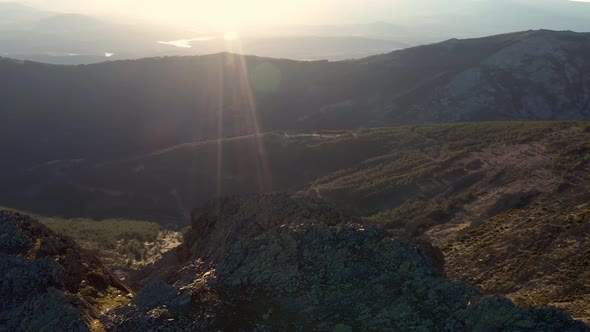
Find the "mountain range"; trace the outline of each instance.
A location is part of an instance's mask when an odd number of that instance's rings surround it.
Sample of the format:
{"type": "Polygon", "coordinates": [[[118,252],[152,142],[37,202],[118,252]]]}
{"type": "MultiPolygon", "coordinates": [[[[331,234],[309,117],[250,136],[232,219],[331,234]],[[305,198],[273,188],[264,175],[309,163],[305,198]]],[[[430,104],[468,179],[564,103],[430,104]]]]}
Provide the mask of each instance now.
{"type": "MultiPolygon", "coordinates": [[[[560,0],[483,0],[479,1],[456,0],[452,7],[441,1],[404,1],[372,3],[354,13],[355,20],[346,20],[348,9],[342,7],[339,15],[343,21],[336,24],[323,20],[314,24],[286,24],[237,26],[231,29],[209,26],[194,22],[159,23],[136,18],[140,11],[115,15],[52,11],[33,7],[48,8],[48,3],[32,1],[29,6],[11,2],[0,2],[0,56],[57,64],[85,64],[98,62],[159,56],[187,56],[226,52],[302,60],[333,60],[356,59],[414,46],[428,44],[452,38],[472,38],[527,29],[590,31],[588,5],[580,2],[560,0]]],[[[59,8],[59,4],[54,4],[52,8],[59,8]]],[[[69,5],[71,11],[77,6],[69,5]]]]}
{"type": "Polygon", "coordinates": [[[406,47],[409,43],[401,40],[401,31],[392,24],[384,24],[351,25],[339,27],[340,33],[334,33],[334,27],[327,26],[307,27],[303,26],[267,27],[254,27],[240,31],[239,39],[231,41],[226,38],[228,31],[203,26],[189,27],[154,23],[129,19],[125,20],[72,13],[51,12],[15,3],[0,2],[0,55],[18,59],[57,64],[83,64],[103,62],[109,60],[133,59],[158,56],[180,56],[206,54],[230,51],[246,54],[256,54],[274,57],[307,60],[329,59],[336,60],[364,57],[406,47]]]}

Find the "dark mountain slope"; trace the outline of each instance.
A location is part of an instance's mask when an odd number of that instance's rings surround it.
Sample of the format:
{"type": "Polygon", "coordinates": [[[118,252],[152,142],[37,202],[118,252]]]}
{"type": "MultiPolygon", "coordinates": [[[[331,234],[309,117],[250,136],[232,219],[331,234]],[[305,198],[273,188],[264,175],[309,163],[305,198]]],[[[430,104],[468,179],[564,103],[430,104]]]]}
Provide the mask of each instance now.
{"type": "Polygon", "coordinates": [[[186,142],[251,134],[257,131],[292,129],[352,129],[362,127],[438,122],[497,120],[527,120],[588,119],[588,97],[589,35],[569,32],[531,31],[470,40],[456,40],[404,50],[356,61],[330,62],[301,62],[221,54],[198,57],[160,58],[114,62],[85,66],[52,66],[25,62],[1,61],[0,66],[0,107],[3,111],[0,127],[3,136],[0,149],[11,156],[1,167],[7,169],[30,167],[42,162],[77,159],[105,160],[148,152],[186,142]],[[22,134],[22,128],[28,128],[27,135],[22,134]]]}

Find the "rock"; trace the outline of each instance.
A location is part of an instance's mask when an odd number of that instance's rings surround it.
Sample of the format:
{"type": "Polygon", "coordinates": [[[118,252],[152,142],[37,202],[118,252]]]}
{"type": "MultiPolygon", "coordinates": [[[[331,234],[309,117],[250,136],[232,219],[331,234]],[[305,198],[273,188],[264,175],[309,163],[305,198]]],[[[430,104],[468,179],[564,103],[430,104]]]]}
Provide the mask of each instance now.
{"type": "Polygon", "coordinates": [[[70,239],[54,233],[43,225],[29,217],[5,211],[0,211],[0,266],[0,327],[0,331],[90,331],[90,324],[99,317],[101,308],[92,304],[100,300],[96,294],[81,291],[81,286],[107,293],[114,290],[123,294],[129,294],[128,290],[111,274],[105,269],[97,258],[88,254],[70,239]],[[98,277],[101,283],[95,283],[98,277]]]}
{"type": "Polygon", "coordinates": [[[420,237],[422,238],[417,238],[412,241],[417,248],[420,254],[424,256],[431,265],[442,275],[444,275],[445,262],[445,258],[443,253],[440,248],[435,246],[424,238],[420,237]]]}
{"type": "Polygon", "coordinates": [[[117,309],[103,319],[104,326],[110,331],[184,331],[188,330],[219,331],[466,331],[492,330],[529,331],[589,331],[588,327],[553,309],[522,310],[506,299],[482,297],[478,290],[463,284],[447,280],[419,251],[415,245],[390,236],[380,229],[361,225],[358,219],[348,216],[320,200],[301,197],[294,198],[284,194],[265,194],[238,196],[214,201],[194,213],[192,230],[187,236],[184,244],[193,257],[170,278],[170,285],[154,285],[141,292],[131,305],[117,309]]]}

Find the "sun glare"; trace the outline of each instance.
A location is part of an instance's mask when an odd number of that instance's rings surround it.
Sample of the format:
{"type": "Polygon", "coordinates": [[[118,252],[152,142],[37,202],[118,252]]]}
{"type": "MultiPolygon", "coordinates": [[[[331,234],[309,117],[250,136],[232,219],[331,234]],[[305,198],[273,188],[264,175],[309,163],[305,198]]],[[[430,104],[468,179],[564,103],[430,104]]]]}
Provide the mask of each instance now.
{"type": "MultiPolygon", "coordinates": [[[[219,27],[240,26],[245,24],[276,23],[301,19],[302,13],[311,8],[311,0],[302,0],[302,2],[288,1],[260,0],[245,1],[239,0],[223,0],[213,1],[191,0],[176,0],[172,1],[154,0],[145,1],[133,0],[122,1],[106,0],[111,10],[121,13],[133,13],[138,16],[173,23],[179,23],[197,26],[206,25],[219,27]]],[[[107,7],[106,3],[103,7],[107,7]]]]}
{"type": "Polygon", "coordinates": [[[227,41],[232,41],[240,38],[240,35],[236,32],[226,32],[224,35],[224,39],[227,41]]]}

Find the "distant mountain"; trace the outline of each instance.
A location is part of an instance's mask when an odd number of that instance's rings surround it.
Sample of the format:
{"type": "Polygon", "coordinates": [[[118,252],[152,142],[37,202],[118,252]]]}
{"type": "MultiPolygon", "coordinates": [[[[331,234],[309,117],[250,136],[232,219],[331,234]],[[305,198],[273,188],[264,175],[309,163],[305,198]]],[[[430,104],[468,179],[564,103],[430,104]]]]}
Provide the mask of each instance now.
{"type": "MultiPolygon", "coordinates": [[[[587,4],[561,0],[491,0],[473,1],[467,0],[465,1],[456,1],[451,5],[444,2],[439,2],[438,8],[431,9],[427,16],[422,18],[416,18],[420,23],[416,28],[420,31],[436,31],[437,36],[473,37],[529,29],[572,30],[582,32],[590,32],[590,11],[587,4]]],[[[401,24],[412,24],[406,21],[401,24]]]]}
{"type": "Polygon", "coordinates": [[[338,60],[364,57],[377,54],[386,53],[416,44],[399,41],[413,39],[412,34],[401,33],[399,28],[385,23],[364,25],[297,27],[259,27],[245,28],[240,33],[240,39],[230,42],[224,38],[227,31],[218,30],[204,27],[201,31],[180,27],[133,22],[117,22],[107,18],[98,18],[85,15],[44,11],[14,3],[0,3],[0,56],[6,56],[23,60],[30,60],[55,64],[87,64],[119,59],[134,59],[157,56],[184,56],[228,52],[304,60],[317,60],[321,59],[338,60]],[[177,40],[187,40],[179,45],[177,40]]]}
{"type": "Polygon", "coordinates": [[[104,53],[108,53],[123,58],[134,58],[150,55],[158,55],[163,49],[162,45],[157,45],[156,40],[171,38],[179,34],[180,30],[167,27],[154,27],[144,24],[117,23],[85,15],[60,13],[38,10],[30,7],[12,3],[0,3],[0,56],[8,56],[24,60],[31,59],[37,59],[52,63],[76,64],[81,63],[101,62],[109,59],[104,53]]]}
{"type": "Polygon", "coordinates": [[[408,47],[443,41],[452,38],[471,38],[530,29],[570,30],[582,32],[590,31],[590,6],[584,3],[562,0],[455,0],[452,5],[442,1],[407,0],[391,2],[375,2],[354,10],[344,10],[339,17],[343,22],[367,22],[333,24],[321,21],[309,25],[285,24],[240,26],[234,32],[203,25],[189,26],[157,24],[131,18],[124,20],[107,17],[93,17],[72,13],[58,13],[41,10],[15,3],[0,3],[0,56],[58,64],[87,64],[112,60],[135,59],[158,56],[190,56],[225,52],[301,60],[334,60],[357,59],[377,54],[381,54],[408,47]],[[225,41],[225,34],[238,32],[241,37],[231,42],[225,41]]]}
{"type": "Polygon", "coordinates": [[[33,26],[38,20],[41,20],[51,16],[51,12],[36,9],[31,7],[16,3],[12,3],[0,2],[0,30],[11,29],[21,29],[33,26]]]}
{"type": "Polygon", "coordinates": [[[299,25],[262,26],[244,27],[240,32],[247,35],[279,36],[288,37],[292,36],[307,37],[358,37],[403,42],[413,44],[427,40],[427,36],[419,36],[415,34],[412,28],[387,22],[375,22],[363,24],[335,24],[299,25]]]}

